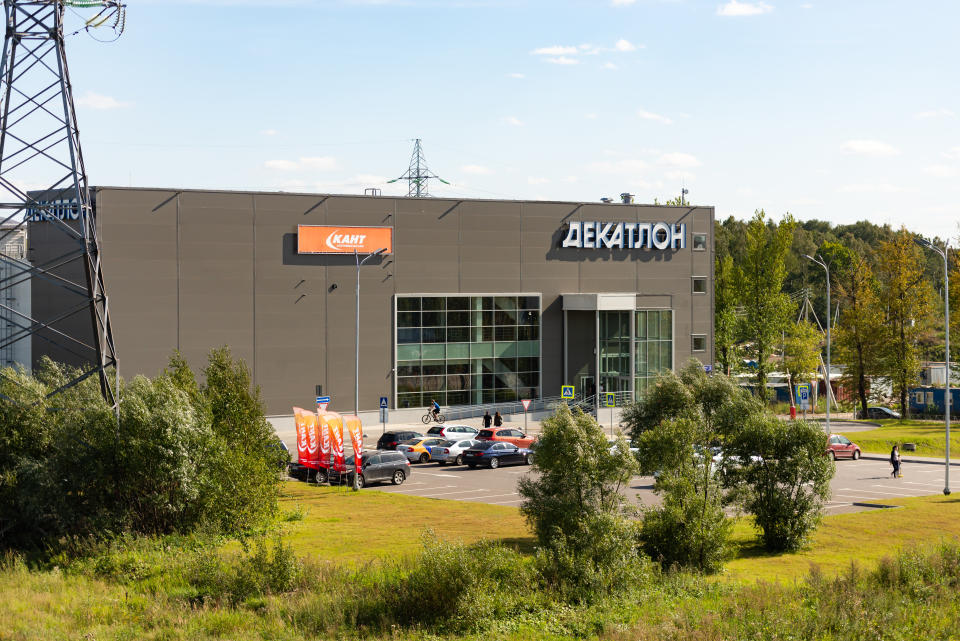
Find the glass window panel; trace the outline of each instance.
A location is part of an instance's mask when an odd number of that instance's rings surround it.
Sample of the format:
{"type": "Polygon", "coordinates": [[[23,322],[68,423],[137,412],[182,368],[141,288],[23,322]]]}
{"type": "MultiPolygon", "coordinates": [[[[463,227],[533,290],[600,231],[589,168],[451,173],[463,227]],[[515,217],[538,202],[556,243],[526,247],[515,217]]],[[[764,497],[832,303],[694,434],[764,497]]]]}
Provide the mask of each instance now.
{"type": "Polygon", "coordinates": [[[446,401],[447,405],[466,405],[470,403],[470,395],[468,391],[448,391],[446,395],[446,401]]]}
{"type": "Polygon", "coordinates": [[[539,372],[539,359],[537,358],[522,357],[518,359],[518,363],[517,365],[518,371],[533,372],[539,372]]]}
{"type": "Polygon", "coordinates": [[[420,297],[397,297],[397,308],[398,312],[409,311],[420,311],[421,305],[420,297]]]}
{"type": "Polygon", "coordinates": [[[659,351],[657,343],[648,343],[647,366],[647,375],[652,375],[660,370],[659,359],[659,351]]]}
{"type": "Polygon", "coordinates": [[[447,374],[470,374],[470,361],[458,359],[456,360],[446,360],[447,368],[447,374]]]}
{"type": "Polygon", "coordinates": [[[540,353],[539,348],[539,342],[534,340],[529,341],[522,341],[518,343],[518,356],[532,356],[539,357],[540,353]]]}
{"type": "Polygon", "coordinates": [[[540,310],[540,296],[522,296],[518,298],[518,304],[519,308],[529,310],[540,310]]]}
{"type": "Polygon", "coordinates": [[[539,337],[539,327],[535,325],[533,326],[522,326],[518,327],[518,339],[522,341],[536,341],[539,337]]]}
{"type": "Polygon", "coordinates": [[[490,358],[482,360],[482,371],[485,373],[493,373],[495,370],[495,359],[490,358]]]}
{"type": "Polygon", "coordinates": [[[469,342],[471,328],[467,327],[449,327],[446,331],[446,340],[451,343],[456,342],[469,342]]]}
{"type": "Polygon", "coordinates": [[[442,312],[424,312],[422,315],[422,321],[421,323],[423,327],[442,327],[446,325],[444,315],[442,312]]]}
{"type": "Polygon", "coordinates": [[[415,361],[411,362],[398,362],[397,371],[397,376],[401,377],[404,376],[419,376],[421,373],[421,366],[419,361],[415,361]]]}
{"type": "Polygon", "coordinates": [[[495,302],[495,309],[512,311],[517,309],[517,297],[495,297],[494,304],[495,302]]]}
{"type": "MultiPolygon", "coordinates": [[[[464,342],[462,343],[447,343],[446,348],[447,358],[466,359],[470,357],[470,347],[469,343],[464,342]]],[[[449,337],[449,330],[448,331],[448,339],[449,337]]]]}
{"type": "Polygon", "coordinates": [[[490,389],[485,389],[482,393],[482,403],[490,403],[495,402],[495,394],[494,390],[490,389]]]}
{"type": "Polygon", "coordinates": [[[646,339],[646,311],[636,311],[636,334],[635,338],[640,339],[646,339]]]}
{"type": "Polygon", "coordinates": [[[463,311],[447,312],[447,326],[470,326],[470,317],[469,312],[463,311]]]}
{"type": "Polygon", "coordinates": [[[422,343],[444,343],[446,339],[446,332],[445,328],[425,328],[421,330],[422,332],[422,343]]]}
{"type": "Polygon", "coordinates": [[[473,310],[483,310],[483,297],[471,297],[470,302],[470,308],[473,310]]]}
{"type": "Polygon", "coordinates": [[[482,297],[482,305],[484,310],[494,310],[494,297],[482,297]]]}
{"type": "Polygon", "coordinates": [[[535,387],[539,386],[539,372],[525,372],[517,374],[517,383],[518,387],[535,387]]]}
{"type": "Polygon", "coordinates": [[[397,377],[397,387],[398,393],[402,393],[417,392],[421,391],[421,377],[418,376],[414,377],[397,377]]]}
{"type": "Polygon", "coordinates": [[[398,312],[397,319],[397,323],[398,327],[412,328],[421,326],[421,314],[418,312],[398,312]]]}
{"type": "Polygon", "coordinates": [[[422,376],[422,388],[424,392],[429,392],[433,393],[442,391],[445,380],[445,376],[422,376]]]}
{"type": "Polygon", "coordinates": [[[648,340],[659,339],[659,313],[652,311],[647,313],[647,330],[646,337],[648,340]]]}
{"type": "Polygon", "coordinates": [[[421,348],[421,356],[423,360],[433,359],[440,360],[446,358],[446,349],[444,344],[423,344],[421,348]]]}
{"type": "Polygon", "coordinates": [[[516,374],[497,374],[495,377],[495,389],[512,389],[516,388],[516,374]]]}
{"type": "Polygon", "coordinates": [[[398,344],[421,343],[421,330],[417,328],[401,328],[397,330],[397,340],[398,344]]]}
{"type": "Polygon", "coordinates": [[[397,345],[397,360],[420,360],[421,349],[419,344],[413,344],[411,345],[397,345]]]}
{"type": "Polygon", "coordinates": [[[538,311],[526,310],[519,313],[518,323],[522,325],[535,326],[539,324],[540,320],[540,315],[538,311]]]}
{"type": "Polygon", "coordinates": [[[672,339],[672,313],[670,310],[660,311],[660,339],[672,339]]]}
{"type": "Polygon", "coordinates": [[[706,250],[707,242],[707,234],[703,233],[693,233],[693,250],[700,251],[706,250]]]}
{"type": "Polygon", "coordinates": [[[693,278],[693,293],[698,294],[706,294],[706,278],[693,278]]]}
{"type": "Polygon", "coordinates": [[[502,357],[496,359],[496,373],[512,373],[517,371],[517,362],[516,358],[502,357]]]}
{"type": "Polygon", "coordinates": [[[466,297],[448,297],[446,302],[447,310],[466,311],[469,307],[470,298],[466,297]]]}
{"type": "Polygon", "coordinates": [[[499,357],[508,357],[512,358],[517,356],[517,346],[515,342],[511,342],[507,343],[499,343],[495,344],[495,355],[499,357]]]}
{"type": "Polygon", "coordinates": [[[471,358],[488,358],[493,356],[494,347],[492,343],[472,343],[470,347],[470,352],[471,358]]]}
{"type": "Polygon", "coordinates": [[[440,391],[429,392],[422,394],[423,406],[427,407],[431,406],[433,401],[435,401],[441,405],[446,405],[446,396],[444,392],[440,391]]]}
{"type": "Polygon", "coordinates": [[[482,327],[482,340],[486,342],[492,342],[494,339],[494,327],[482,327]]]}
{"type": "Polygon", "coordinates": [[[470,376],[463,374],[448,374],[446,378],[446,389],[449,391],[457,391],[470,389],[470,376]]]}
{"type": "Polygon", "coordinates": [[[635,364],[636,374],[643,376],[647,375],[648,368],[647,359],[647,342],[638,342],[636,346],[636,351],[635,364]]]}
{"type": "Polygon", "coordinates": [[[424,297],[422,300],[422,305],[423,311],[444,311],[445,299],[442,297],[424,297]]]}
{"type": "Polygon", "coordinates": [[[495,341],[517,341],[517,327],[513,326],[499,326],[495,328],[495,341]]]}
{"type": "Polygon", "coordinates": [[[497,310],[495,313],[495,325],[500,326],[508,326],[517,324],[517,312],[514,310],[497,310]]]}
{"type": "Polygon", "coordinates": [[[672,342],[668,341],[662,341],[660,344],[660,365],[661,371],[672,367],[672,342]]]}
{"type": "Polygon", "coordinates": [[[539,398],[538,388],[530,388],[520,387],[517,391],[520,398],[526,399],[530,399],[539,398]]]}
{"type": "Polygon", "coordinates": [[[422,372],[423,376],[428,376],[441,375],[445,374],[445,362],[441,360],[436,361],[424,361],[422,364],[422,372]]]}
{"type": "Polygon", "coordinates": [[[501,389],[500,390],[496,390],[495,395],[496,402],[509,402],[517,400],[517,395],[514,389],[501,389]]]}
{"type": "Polygon", "coordinates": [[[692,351],[701,352],[706,350],[706,335],[692,335],[692,351]]]}
{"type": "Polygon", "coordinates": [[[489,373],[491,374],[486,374],[482,375],[483,389],[492,389],[494,386],[495,374],[489,373]]]}
{"type": "Polygon", "coordinates": [[[422,407],[423,405],[421,401],[421,394],[416,393],[414,394],[398,394],[397,403],[399,408],[407,408],[422,407]]]}

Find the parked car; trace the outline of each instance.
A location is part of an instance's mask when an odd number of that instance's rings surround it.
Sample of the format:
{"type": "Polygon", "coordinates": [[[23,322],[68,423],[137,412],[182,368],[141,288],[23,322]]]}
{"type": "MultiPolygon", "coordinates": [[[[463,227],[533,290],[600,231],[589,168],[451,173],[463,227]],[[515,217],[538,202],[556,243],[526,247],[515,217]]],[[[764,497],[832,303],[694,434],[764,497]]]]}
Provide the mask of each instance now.
{"type": "Polygon", "coordinates": [[[530,449],[520,448],[511,443],[487,440],[478,443],[463,453],[464,460],[470,469],[484,464],[494,470],[504,464],[529,464],[530,449]]]}
{"type": "Polygon", "coordinates": [[[481,441],[471,439],[465,439],[463,440],[448,440],[429,447],[430,451],[430,458],[435,461],[440,465],[445,465],[449,463],[456,465],[462,465],[464,461],[463,453],[481,441]]]}
{"type": "Polygon", "coordinates": [[[865,416],[862,411],[858,411],[858,418],[875,419],[900,419],[901,417],[900,413],[885,407],[877,406],[868,407],[865,416]]]}
{"type": "Polygon", "coordinates": [[[421,436],[406,441],[396,446],[396,451],[401,452],[409,461],[414,462],[425,463],[430,460],[430,455],[429,446],[436,445],[444,441],[446,439],[421,436]]]}
{"type": "Polygon", "coordinates": [[[852,442],[844,436],[836,434],[831,434],[829,438],[826,454],[834,460],[841,458],[850,458],[854,460],[860,459],[861,451],[858,445],[852,442]]]}
{"type": "Polygon", "coordinates": [[[377,442],[376,449],[381,450],[395,450],[398,444],[411,439],[423,436],[421,433],[411,430],[409,431],[389,431],[384,433],[377,442]]]}
{"type": "Polygon", "coordinates": [[[466,425],[448,424],[443,425],[437,425],[431,428],[427,432],[427,436],[441,437],[449,440],[464,439],[474,439],[479,430],[475,428],[466,425]]]}
{"type": "MultiPolygon", "coordinates": [[[[396,485],[402,484],[409,476],[411,472],[410,462],[399,452],[386,451],[382,452],[372,452],[362,457],[362,465],[358,483],[360,487],[373,483],[389,481],[396,485]]],[[[343,470],[330,469],[328,478],[331,485],[353,485],[355,472],[355,458],[351,456],[345,460],[343,470]]]]}
{"type": "Polygon", "coordinates": [[[518,429],[506,427],[500,427],[498,428],[488,428],[480,430],[476,437],[477,440],[496,441],[511,443],[519,448],[528,448],[536,439],[528,436],[518,429]]]}

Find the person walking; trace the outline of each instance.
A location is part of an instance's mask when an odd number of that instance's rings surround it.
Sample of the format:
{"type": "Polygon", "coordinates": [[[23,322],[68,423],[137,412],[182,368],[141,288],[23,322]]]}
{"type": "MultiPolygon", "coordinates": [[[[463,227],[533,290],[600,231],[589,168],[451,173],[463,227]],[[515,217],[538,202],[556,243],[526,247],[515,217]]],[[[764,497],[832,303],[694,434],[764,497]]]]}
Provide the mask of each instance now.
{"type": "Polygon", "coordinates": [[[893,468],[891,475],[892,478],[898,478],[902,476],[900,471],[901,465],[901,459],[898,446],[895,444],[891,451],[890,458],[890,462],[893,468]]]}
{"type": "Polygon", "coordinates": [[[483,426],[485,429],[490,427],[491,426],[492,418],[488,411],[485,411],[485,413],[482,420],[483,420],[483,426]]]}
{"type": "Polygon", "coordinates": [[[494,427],[498,427],[502,426],[503,422],[502,418],[499,412],[500,411],[497,411],[494,416],[493,421],[494,427]]]}

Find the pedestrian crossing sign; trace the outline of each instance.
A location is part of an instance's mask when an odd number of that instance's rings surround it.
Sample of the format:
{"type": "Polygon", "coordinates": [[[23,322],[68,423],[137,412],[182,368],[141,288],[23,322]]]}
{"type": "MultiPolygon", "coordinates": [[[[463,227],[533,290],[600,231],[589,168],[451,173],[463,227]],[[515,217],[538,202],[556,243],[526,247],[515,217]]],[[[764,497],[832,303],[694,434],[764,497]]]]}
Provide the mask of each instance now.
{"type": "Polygon", "coordinates": [[[563,385],[561,388],[561,399],[573,399],[575,394],[574,395],[575,389],[573,385],[563,385]]]}

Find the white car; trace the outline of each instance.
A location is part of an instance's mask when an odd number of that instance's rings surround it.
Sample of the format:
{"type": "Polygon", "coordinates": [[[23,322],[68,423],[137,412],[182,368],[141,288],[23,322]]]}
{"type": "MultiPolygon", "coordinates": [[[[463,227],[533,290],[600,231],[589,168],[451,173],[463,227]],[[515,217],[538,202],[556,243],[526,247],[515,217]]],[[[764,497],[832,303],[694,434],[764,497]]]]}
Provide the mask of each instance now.
{"type": "Polygon", "coordinates": [[[461,440],[448,440],[430,447],[431,459],[442,465],[449,463],[456,465],[462,465],[464,458],[462,453],[481,441],[472,439],[465,439],[461,440]]]}
{"type": "Polygon", "coordinates": [[[469,439],[475,438],[479,430],[470,426],[457,424],[446,424],[444,425],[438,425],[431,428],[427,431],[427,435],[433,437],[441,437],[448,440],[469,439]]]}

